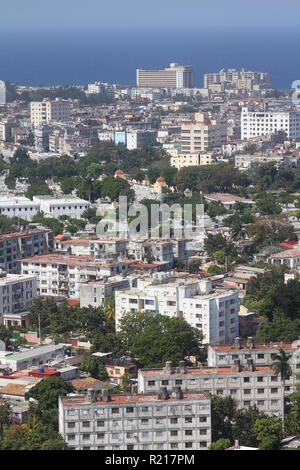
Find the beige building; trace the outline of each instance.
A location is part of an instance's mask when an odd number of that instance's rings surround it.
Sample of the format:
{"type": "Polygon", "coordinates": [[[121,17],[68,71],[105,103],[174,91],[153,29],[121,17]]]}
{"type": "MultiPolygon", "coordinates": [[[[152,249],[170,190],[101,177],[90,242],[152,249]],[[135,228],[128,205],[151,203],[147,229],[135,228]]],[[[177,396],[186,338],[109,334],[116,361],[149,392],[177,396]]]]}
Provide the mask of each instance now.
{"type": "Polygon", "coordinates": [[[172,167],[174,167],[178,169],[189,166],[207,165],[212,163],[214,159],[213,160],[213,155],[210,153],[184,153],[178,152],[176,156],[171,156],[170,162],[172,167]]]}
{"type": "Polygon", "coordinates": [[[195,120],[182,122],[181,129],[181,138],[182,148],[181,146],[182,153],[194,153],[205,152],[216,147],[220,147],[227,142],[227,127],[226,123],[213,119],[209,119],[205,113],[195,113],[195,120]]]}
{"type": "Polygon", "coordinates": [[[56,98],[53,102],[47,99],[40,102],[30,102],[30,112],[31,124],[35,127],[41,124],[47,124],[51,122],[66,122],[70,120],[70,105],[69,101],[56,98]]]}
{"type": "Polygon", "coordinates": [[[194,74],[192,66],[182,66],[175,63],[171,63],[169,68],[166,68],[162,70],[147,70],[137,69],[137,87],[150,87],[181,88],[194,88],[194,74]]]}

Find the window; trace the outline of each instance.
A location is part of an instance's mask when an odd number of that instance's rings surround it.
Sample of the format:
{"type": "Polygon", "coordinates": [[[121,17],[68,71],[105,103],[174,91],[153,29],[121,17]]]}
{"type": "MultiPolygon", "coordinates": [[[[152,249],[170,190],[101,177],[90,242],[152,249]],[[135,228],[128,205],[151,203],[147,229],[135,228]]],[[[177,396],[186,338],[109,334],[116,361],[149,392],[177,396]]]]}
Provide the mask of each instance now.
{"type": "Polygon", "coordinates": [[[251,394],[251,389],[244,389],[244,394],[251,394]]]}
{"type": "Polygon", "coordinates": [[[149,420],[144,418],[145,419],[141,419],[141,424],[144,425],[148,424],[149,420]]]}
{"type": "Polygon", "coordinates": [[[90,438],[90,434],[83,434],[82,437],[83,440],[89,440],[90,438]]]}
{"type": "Polygon", "coordinates": [[[70,428],[75,428],[75,422],[69,422],[67,425],[67,426],[70,430],[70,428]]]}
{"type": "Polygon", "coordinates": [[[97,433],[97,439],[104,439],[105,434],[103,433],[97,433]]]}
{"type": "Polygon", "coordinates": [[[75,434],[69,434],[67,437],[68,441],[75,440],[75,434]]]}
{"type": "Polygon", "coordinates": [[[202,416],[202,417],[199,418],[199,421],[202,422],[207,422],[207,417],[202,416]]]}
{"type": "Polygon", "coordinates": [[[144,412],[148,412],[148,407],[142,407],[141,411],[144,412]]]}
{"type": "Polygon", "coordinates": [[[82,427],[89,428],[90,426],[90,422],[88,421],[83,421],[82,426],[82,427]]]}
{"type": "Polygon", "coordinates": [[[176,430],[172,431],[170,433],[172,437],[173,437],[178,435],[178,431],[176,430]]]}
{"type": "Polygon", "coordinates": [[[186,442],[185,444],[185,448],[192,448],[193,447],[193,443],[191,442],[186,442]]]}
{"type": "Polygon", "coordinates": [[[264,381],[264,377],[258,377],[257,380],[259,382],[263,382],[264,381]]]}
{"type": "Polygon", "coordinates": [[[250,382],[250,378],[248,377],[244,377],[244,383],[250,382]]]}
{"type": "Polygon", "coordinates": [[[162,380],[162,385],[166,386],[170,383],[169,382],[168,380],[162,380]]]}
{"type": "Polygon", "coordinates": [[[153,380],[149,381],[148,382],[148,386],[150,387],[151,386],[155,386],[155,381],[153,380]]]}
{"type": "Polygon", "coordinates": [[[207,447],[207,442],[205,441],[200,441],[200,447],[203,448],[207,447]]]}
{"type": "Polygon", "coordinates": [[[134,412],[134,408],[132,407],[127,407],[126,409],[126,413],[133,413],[134,412]]]}
{"type": "Polygon", "coordinates": [[[271,388],[271,393],[278,393],[278,388],[271,388]]]}
{"type": "Polygon", "coordinates": [[[191,430],[185,430],[185,435],[188,436],[192,436],[193,435],[193,431],[191,430]]]}
{"type": "Polygon", "coordinates": [[[118,414],[119,412],[119,408],[112,408],[112,414],[118,414]]]}
{"type": "Polygon", "coordinates": [[[182,380],[181,379],[177,379],[176,381],[175,379],[175,384],[177,385],[181,385],[182,384],[182,380]]]}
{"type": "Polygon", "coordinates": [[[185,417],[185,423],[192,423],[192,417],[185,417]]]}
{"type": "Polygon", "coordinates": [[[200,429],[200,435],[207,435],[207,429],[200,429]]]}

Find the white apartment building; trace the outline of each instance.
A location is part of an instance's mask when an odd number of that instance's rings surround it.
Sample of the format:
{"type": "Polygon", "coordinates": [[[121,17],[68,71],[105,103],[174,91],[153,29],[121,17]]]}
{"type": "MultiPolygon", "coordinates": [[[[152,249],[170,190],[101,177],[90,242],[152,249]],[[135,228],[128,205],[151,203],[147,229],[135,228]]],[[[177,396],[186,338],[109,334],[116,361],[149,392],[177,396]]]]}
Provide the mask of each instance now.
{"type": "Polygon", "coordinates": [[[300,112],[292,111],[250,111],[247,107],[243,107],[241,113],[241,139],[244,140],[267,135],[271,135],[279,131],[283,131],[287,134],[287,139],[292,140],[300,139],[300,112]]]}
{"type": "Polygon", "coordinates": [[[72,218],[80,219],[83,212],[91,206],[89,202],[74,196],[59,197],[55,198],[50,196],[45,195],[39,196],[33,196],[33,202],[37,203],[41,212],[43,212],[46,217],[57,218],[62,215],[66,215],[72,218]]]}
{"type": "Polygon", "coordinates": [[[204,336],[204,343],[216,344],[232,342],[239,332],[238,312],[238,292],[231,290],[220,289],[213,292],[210,280],[175,280],[170,273],[158,273],[153,275],[154,279],[147,284],[138,279],[136,289],[115,292],[116,327],[118,328],[119,322],[123,315],[130,312],[148,312],[154,314],[166,315],[170,317],[182,317],[192,326],[201,331],[204,336]]]}
{"type": "Polygon", "coordinates": [[[102,390],[102,397],[96,397],[94,390],[88,390],[87,396],[59,397],[59,432],[72,449],[81,450],[207,450],[211,442],[211,405],[209,397],[203,392],[184,393],[178,386],[170,395],[164,388],[156,394],[142,395],[110,395],[107,389],[102,390]]]}
{"type": "Polygon", "coordinates": [[[289,355],[291,355],[289,362],[293,372],[295,375],[299,373],[300,369],[300,340],[297,340],[290,343],[278,342],[270,342],[266,344],[255,344],[254,340],[251,336],[247,338],[246,344],[242,344],[241,338],[237,337],[233,344],[223,345],[208,345],[208,367],[222,367],[231,365],[237,359],[239,360],[241,365],[247,365],[247,361],[250,359],[258,366],[271,365],[276,355],[279,354],[279,350],[282,349],[289,355]]]}
{"type": "Polygon", "coordinates": [[[227,142],[227,124],[213,119],[209,119],[205,113],[195,113],[195,119],[192,121],[183,121],[181,127],[181,149],[183,154],[190,154],[202,152],[205,152],[216,147],[220,147],[227,142]]]}
{"type": "Polygon", "coordinates": [[[233,68],[225,70],[223,69],[216,73],[204,73],[204,88],[209,88],[209,85],[217,84],[217,83],[233,85],[237,88],[246,88],[250,90],[252,89],[254,85],[259,85],[260,87],[264,87],[268,86],[269,78],[269,74],[265,72],[261,72],[247,71],[243,68],[239,71],[233,68]]]}
{"type": "Polygon", "coordinates": [[[24,312],[32,303],[32,299],[37,296],[37,281],[35,277],[30,275],[7,274],[4,272],[0,272],[0,316],[7,313],[15,313],[24,312]]]}
{"type": "Polygon", "coordinates": [[[119,289],[128,289],[132,287],[136,287],[137,283],[135,276],[126,276],[125,278],[122,276],[113,276],[108,278],[106,277],[98,280],[85,282],[80,285],[80,307],[86,307],[90,305],[96,307],[103,305],[106,299],[114,294],[115,291],[119,289]]]}
{"type": "Polygon", "coordinates": [[[31,123],[33,127],[39,126],[41,124],[48,124],[52,122],[66,122],[70,120],[70,102],[68,101],[57,98],[52,101],[45,99],[40,102],[30,102],[30,115],[31,123]]]}
{"type": "MultiPolygon", "coordinates": [[[[242,366],[239,360],[235,359],[232,366],[202,367],[185,367],[184,362],[177,367],[173,367],[171,362],[167,362],[165,367],[161,369],[142,369],[138,371],[138,393],[155,393],[163,386],[170,390],[177,386],[181,386],[183,390],[189,392],[200,390],[207,394],[218,395],[223,397],[230,396],[236,400],[239,409],[256,405],[260,411],[270,414],[279,415],[281,408],[281,400],[283,391],[280,376],[276,375],[274,371],[270,366],[263,365],[255,365],[251,359],[248,359],[246,366],[242,366]]],[[[285,387],[285,395],[293,393],[296,381],[295,377],[291,376],[286,382],[285,387]]]]}
{"type": "Polygon", "coordinates": [[[212,153],[186,153],[178,152],[175,156],[171,156],[170,161],[171,166],[176,168],[178,169],[190,166],[208,165],[214,162],[214,158],[212,153]]]}
{"type": "Polygon", "coordinates": [[[94,257],[84,256],[50,254],[31,257],[21,260],[21,273],[34,275],[37,279],[37,289],[38,295],[45,296],[65,296],[78,299],[80,298],[80,285],[87,281],[93,281],[106,276],[108,277],[113,275],[126,273],[128,269],[127,265],[124,261],[109,262],[105,263],[96,261],[94,257]]]}
{"type": "Polygon", "coordinates": [[[18,217],[22,219],[31,221],[33,216],[37,214],[40,210],[40,204],[25,197],[21,197],[17,196],[16,197],[10,196],[0,196],[0,213],[8,217],[18,217]]]}
{"type": "Polygon", "coordinates": [[[83,255],[94,256],[100,258],[107,257],[116,258],[120,256],[126,256],[127,252],[127,240],[116,238],[102,238],[94,239],[72,238],[73,239],[61,240],[57,240],[55,243],[55,250],[61,253],[66,253],[76,255],[83,255]]]}
{"type": "Polygon", "coordinates": [[[135,130],[133,131],[127,131],[126,134],[126,145],[128,150],[131,150],[148,145],[154,145],[156,142],[156,132],[150,131],[135,130]]]}
{"type": "Polygon", "coordinates": [[[112,97],[114,97],[115,93],[115,90],[114,86],[107,84],[109,83],[103,82],[96,82],[92,84],[88,84],[88,94],[106,94],[112,97]]]}

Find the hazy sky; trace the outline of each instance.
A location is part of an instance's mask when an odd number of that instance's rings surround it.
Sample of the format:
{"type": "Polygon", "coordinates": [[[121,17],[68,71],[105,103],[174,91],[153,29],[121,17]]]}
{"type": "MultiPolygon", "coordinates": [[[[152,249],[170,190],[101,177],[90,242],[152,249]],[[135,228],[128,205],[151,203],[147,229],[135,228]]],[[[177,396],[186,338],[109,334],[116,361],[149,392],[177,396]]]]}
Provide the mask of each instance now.
{"type": "Polygon", "coordinates": [[[300,0],[159,0],[41,0],[12,0],[1,2],[0,30],[31,29],[79,29],[146,28],[191,28],[216,25],[221,26],[291,26],[300,25],[300,0]]]}

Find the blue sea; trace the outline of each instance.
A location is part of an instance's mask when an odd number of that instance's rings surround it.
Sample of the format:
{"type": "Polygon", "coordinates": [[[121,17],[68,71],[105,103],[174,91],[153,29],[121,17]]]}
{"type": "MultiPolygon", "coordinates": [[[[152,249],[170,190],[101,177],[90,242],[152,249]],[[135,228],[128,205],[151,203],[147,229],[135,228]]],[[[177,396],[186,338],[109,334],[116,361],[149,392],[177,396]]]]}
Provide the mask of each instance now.
{"type": "Polygon", "coordinates": [[[203,87],[203,73],[214,72],[222,68],[245,68],[249,70],[265,71],[270,73],[271,86],[280,89],[289,89],[293,80],[300,79],[300,27],[282,28],[253,28],[205,28],[189,30],[172,29],[160,30],[137,30],[41,31],[0,31],[0,79],[6,80],[23,85],[86,85],[95,81],[104,81],[126,85],[135,85],[137,68],[157,69],[167,67],[171,61],[194,66],[195,75],[195,86],[203,87]]]}

